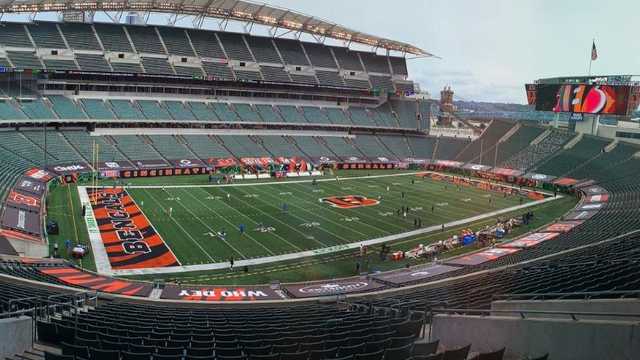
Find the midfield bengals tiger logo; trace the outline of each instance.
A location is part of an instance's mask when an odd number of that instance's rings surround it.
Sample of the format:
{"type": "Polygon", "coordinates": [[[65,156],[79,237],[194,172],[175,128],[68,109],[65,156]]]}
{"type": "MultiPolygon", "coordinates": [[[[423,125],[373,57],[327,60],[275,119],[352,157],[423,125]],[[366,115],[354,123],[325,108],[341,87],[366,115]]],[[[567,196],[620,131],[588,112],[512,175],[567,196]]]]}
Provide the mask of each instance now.
{"type": "Polygon", "coordinates": [[[348,195],[344,196],[333,196],[319,199],[320,202],[326,203],[333,207],[344,209],[349,209],[361,207],[372,206],[378,205],[380,202],[374,199],[370,199],[364,196],[354,195],[348,195]]]}

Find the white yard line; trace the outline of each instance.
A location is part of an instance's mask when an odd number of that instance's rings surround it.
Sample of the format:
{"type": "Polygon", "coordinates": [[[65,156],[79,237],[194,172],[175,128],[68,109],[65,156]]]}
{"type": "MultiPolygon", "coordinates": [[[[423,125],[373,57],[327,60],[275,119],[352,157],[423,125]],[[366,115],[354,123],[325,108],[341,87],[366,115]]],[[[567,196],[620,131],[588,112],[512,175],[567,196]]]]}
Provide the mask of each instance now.
{"type": "MultiPolygon", "coordinates": [[[[196,244],[211,261],[215,261],[215,259],[201,246],[199,242],[192,237],[190,233],[186,231],[182,225],[172,217],[170,217],[171,219],[187,236],[188,237],[196,244]]],[[[166,213],[166,210],[158,200],[156,200],[154,196],[149,193],[149,195],[154,202],[158,203],[158,204],[162,210],[166,213]]],[[[169,247],[168,243],[166,247],[169,247]]],[[[117,270],[120,271],[124,271],[122,270],[117,270]]]]}
{"type": "MultiPolygon", "coordinates": [[[[265,216],[270,218],[280,223],[289,228],[295,232],[299,234],[304,238],[307,234],[297,229],[283,221],[262,210],[259,208],[254,206],[250,203],[240,198],[240,202],[241,201],[246,204],[250,207],[256,210],[265,216]]],[[[325,229],[319,228],[319,230],[329,234],[337,238],[343,240],[347,240],[325,229]]],[[[315,239],[309,239],[323,246],[328,246],[321,241],[314,238],[315,239]]],[[[296,218],[303,222],[307,221],[294,215],[289,213],[291,216],[296,218]]],[[[265,203],[271,207],[275,207],[277,211],[279,209],[275,206],[268,204],[270,203],[265,203]]],[[[266,201],[261,200],[257,200],[263,203],[266,201]]]]}
{"type": "MultiPolygon", "coordinates": [[[[203,202],[195,196],[189,191],[185,191],[186,193],[203,206],[215,215],[223,219],[225,222],[233,227],[235,227],[235,225],[229,221],[226,217],[222,216],[216,211],[208,206],[207,204],[203,202]]],[[[269,248],[265,247],[262,243],[258,241],[249,234],[245,233],[246,237],[248,238],[264,249],[271,255],[276,255],[276,254],[272,252],[269,248]]]]}
{"type": "MultiPolygon", "coordinates": [[[[194,213],[186,206],[182,204],[182,201],[175,201],[183,208],[194,218],[198,221],[206,228],[211,232],[215,234],[217,231],[207,224],[207,223],[194,213]]],[[[228,241],[222,238],[220,239],[242,258],[245,259],[248,257],[245,255],[235,247],[228,241]]],[[[169,194],[168,190],[166,194],[169,194]]],[[[225,218],[225,221],[229,222],[225,218]]],[[[234,225],[230,223],[233,227],[234,225]]],[[[149,194],[151,194],[150,191],[149,194]]]]}
{"type": "MultiPolygon", "coordinates": [[[[236,208],[228,204],[226,201],[222,200],[226,207],[230,208],[231,210],[236,212],[253,224],[258,225],[258,222],[253,219],[240,211],[236,208]]],[[[290,242],[283,237],[274,232],[275,233],[270,233],[273,235],[295,249],[302,250],[301,248],[290,242]]],[[[201,190],[208,195],[212,194],[202,188],[201,190]]],[[[189,191],[188,193],[192,196],[193,196],[189,191]]]]}
{"type": "MultiPolygon", "coordinates": [[[[309,210],[304,208],[303,206],[291,204],[291,207],[294,208],[301,209],[299,210],[306,213],[310,213],[315,216],[326,221],[344,229],[354,232],[361,236],[368,236],[361,232],[356,230],[336,221],[330,219],[317,213],[313,213],[313,212],[309,210]]],[[[269,192],[260,192],[260,194],[265,194],[270,197],[280,200],[276,195],[269,194],[269,192]]],[[[306,203],[311,203],[315,206],[320,206],[315,202],[311,202],[304,199],[299,199],[306,203]]],[[[338,238],[342,240],[347,240],[341,237],[340,237],[338,238]]],[[[299,219],[301,219],[294,215],[293,216],[299,219]]]]}
{"type": "MultiPolygon", "coordinates": [[[[302,258],[333,253],[351,249],[356,249],[363,245],[369,246],[429,233],[441,230],[441,225],[435,225],[429,227],[373,239],[308,251],[252,259],[240,260],[235,262],[236,267],[261,265],[276,262],[301,259],[302,258]]],[[[196,271],[219,270],[225,269],[229,267],[228,262],[218,263],[158,268],[123,270],[114,271],[114,275],[126,276],[127,275],[142,275],[159,274],[180,273],[196,271]]],[[[546,203],[563,198],[562,194],[555,197],[550,197],[520,205],[491,212],[478,215],[464,219],[454,221],[444,224],[446,228],[451,228],[489,218],[499,215],[546,203]]]]}
{"type": "Polygon", "coordinates": [[[77,189],[81,205],[85,207],[85,214],[84,219],[86,224],[94,258],[97,272],[101,274],[112,274],[112,268],[102,239],[100,230],[95,217],[89,195],[85,186],[78,186],[77,189]]]}

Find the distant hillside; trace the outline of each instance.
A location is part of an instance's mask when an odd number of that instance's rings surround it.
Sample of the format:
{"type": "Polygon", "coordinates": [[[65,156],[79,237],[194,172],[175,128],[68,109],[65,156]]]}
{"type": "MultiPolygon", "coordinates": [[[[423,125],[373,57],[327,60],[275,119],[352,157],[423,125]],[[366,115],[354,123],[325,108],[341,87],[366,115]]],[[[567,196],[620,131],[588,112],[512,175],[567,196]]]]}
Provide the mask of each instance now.
{"type": "Polygon", "coordinates": [[[477,102],[471,101],[455,101],[454,103],[458,108],[458,112],[528,112],[533,111],[533,107],[528,105],[508,103],[477,102]]]}

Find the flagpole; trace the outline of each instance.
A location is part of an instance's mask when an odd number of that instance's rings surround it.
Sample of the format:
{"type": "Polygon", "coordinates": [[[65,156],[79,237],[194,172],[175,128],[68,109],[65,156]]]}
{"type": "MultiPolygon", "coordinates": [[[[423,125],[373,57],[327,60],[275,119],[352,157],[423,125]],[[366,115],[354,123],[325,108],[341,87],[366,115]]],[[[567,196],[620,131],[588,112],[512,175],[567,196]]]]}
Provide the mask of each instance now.
{"type": "Polygon", "coordinates": [[[592,46],[589,58],[590,58],[588,74],[589,77],[591,77],[591,71],[593,59],[593,48],[595,44],[595,38],[593,38],[592,41],[592,46]]]}

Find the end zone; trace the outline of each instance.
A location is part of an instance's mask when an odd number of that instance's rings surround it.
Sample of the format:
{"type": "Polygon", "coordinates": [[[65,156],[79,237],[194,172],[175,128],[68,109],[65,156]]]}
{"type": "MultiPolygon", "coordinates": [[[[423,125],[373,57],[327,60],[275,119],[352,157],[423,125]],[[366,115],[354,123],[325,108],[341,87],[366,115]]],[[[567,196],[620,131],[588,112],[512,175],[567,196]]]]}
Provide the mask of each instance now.
{"type": "Polygon", "coordinates": [[[84,187],[78,187],[79,194],[81,203],[85,209],[85,219],[96,262],[97,271],[102,274],[112,274],[116,271],[137,269],[171,267],[180,266],[180,262],[126,190],[121,188],[104,188],[96,189],[84,187]]]}

